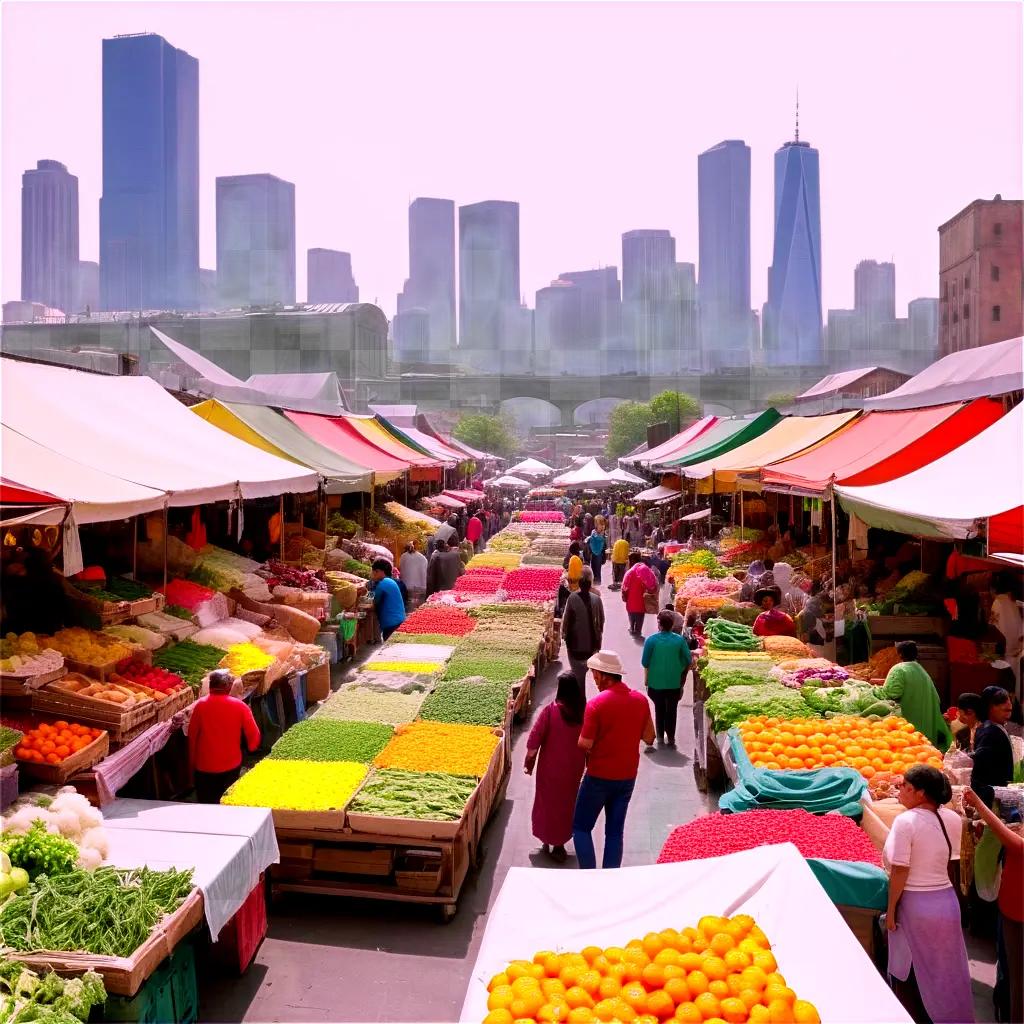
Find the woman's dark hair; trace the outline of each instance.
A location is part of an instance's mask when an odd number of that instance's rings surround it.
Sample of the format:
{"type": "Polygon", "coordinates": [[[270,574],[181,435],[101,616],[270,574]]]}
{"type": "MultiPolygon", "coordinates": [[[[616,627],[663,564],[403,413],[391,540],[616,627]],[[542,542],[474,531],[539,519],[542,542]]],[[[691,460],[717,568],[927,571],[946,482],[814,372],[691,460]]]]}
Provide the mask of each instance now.
{"type": "Polygon", "coordinates": [[[569,551],[568,549],[569,556],[579,556],[581,552],[581,547],[579,542],[573,541],[569,546],[569,551]]]}
{"type": "Polygon", "coordinates": [[[972,712],[980,719],[984,717],[985,705],[983,699],[980,695],[973,693],[965,693],[960,695],[957,699],[956,705],[959,711],[972,712]]]}
{"type": "Polygon", "coordinates": [[[629,552],[628,561],[629,565],[633,566],[639,563],[643,559],[639,550],[634,549],[629,552]]]}
{"type": "Polygon", "coordinates": [[[675,621],[674,612],[665,608],[658,615],[657,620],[660,631],[669,632],[673,629],[675,621]]]}
{"type": "Polygon", "coordinates": [[[916,642],[909,640],[897,642],[896,648],[903,662],[912,662],[918,660],[918,648],[916,642]]]}
{"type": "Polygon", "coordinates": [[[387,576],[391,576],[393,569],[390,562],[383,558],[379,558],[374,560],[371,567],[373,571],[381,571],[387,576]]]}
{"type": "Polygon", "coordinates": [[[590,592],[593,581],[592,574],[589,576],[585,570],[581,576],[578,584],[580,592],[586,594],[590,592]]]}
{"type": "Polygon", "coordinates": [[[556,702],[564,721],[568,724],[581,724],[586,702],[577,679],[571,672],[563,672],[557,678],[556,702]]]}
{"type": "Polygon", "coordinates": [[[923,793],[928,800],[940,806],[949,802],[952,797],[951,785],[943,772],[933,766],[920,764],[916,764],[909,767],[904,774],[904,780],[916,790],[923,793]]]}
{"type": "Polygon", "coordinates": [[[1009,692],[1001,686],[989,686],[982,691],[981,698],[984,703],[986,718],[992,706],[1001,705],[1011,700],[1009,692]]]}
{"type": "Polygon", "coordinates": [[[766,557],[763,562],[764,567],[766,571],[773,571],[775,564],[774,560],[769,557],[766,557]]]}

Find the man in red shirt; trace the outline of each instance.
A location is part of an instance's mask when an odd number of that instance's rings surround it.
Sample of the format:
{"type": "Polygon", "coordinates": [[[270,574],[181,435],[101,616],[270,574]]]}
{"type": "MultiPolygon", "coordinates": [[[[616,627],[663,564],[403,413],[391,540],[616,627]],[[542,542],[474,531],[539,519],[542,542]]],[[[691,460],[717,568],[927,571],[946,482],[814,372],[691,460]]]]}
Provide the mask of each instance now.
{"type": "Polygon", "coordinates": [[[587,703],[578,745],[588,753],[586,770],[576,801],[573,823],[573,841],[579,868],[597,868],[592,833],[602,809],[605,814],[605,840],[602,864],[603,868],[618,868],[622,861],[624,824],[639,765],[639,746],[642,740],[649,748],[655,741],[655,730],[647,697],[623,683],[623,666],[616,651],[601,650],[586,662],[593,674],[599,693],[587,703]]]}
{"type": "Polygon", "coordinates": [[[229,671],[221,669],[212,672],[209,678],[209,694],[197,701],[193,707],[188,729],[189,750],[198,803],[218,803],[225,792],[239,777],[242,758],[242,742],[243,737],[250,752],[255,751],[260,744],[260,733],[251,711],[245,702],[229,695],[235,678],[229,671]]]}

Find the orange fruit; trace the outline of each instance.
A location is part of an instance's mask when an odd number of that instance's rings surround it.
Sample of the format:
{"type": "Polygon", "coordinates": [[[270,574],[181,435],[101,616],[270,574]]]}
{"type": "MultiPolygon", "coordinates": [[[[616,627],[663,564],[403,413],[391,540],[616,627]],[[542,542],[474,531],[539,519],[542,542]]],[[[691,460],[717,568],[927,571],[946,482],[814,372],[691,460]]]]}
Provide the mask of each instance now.
{"type": "Polygon", "coordinates": [[[498,985],[490,992],[487,1003],[488,1010],[509,1009],[515,997],[515,994],[510,985],[498,985]]]}
{"type": "Polygon", "coordinates": [[[534,1018],[544,1004],[544,998],[539,988],[534,992],[514,998],[508,1008],[515,1019],[534,1018]]]}
{"type": "Polygon", "coordinates": [[[535,1019],[546,1024],[558,1024],[567,1020],[571,1008],[563,1001],[545,1003],[537,1013],[535,1019]]]}
{"type": "Polygon", "coordinates": [[[752,964],[752,956],[744,951],[739,949],[731,949],[725,955],[723,959],[726,966],[730,971],[741,971],[752,964]]]}
{"type": "Polygon", "coordinates": [[[511,985],[511,990],[515,996],[521,996],[530,993],[540,991],[540,983],[534,978],[524,975],[514,980],[511,985]]]}
{"type": "Polygon", "coordinates": [[[695,952],[681,954],[679,966],[687,972],[700,969],[703,960],[700,954],[695,952]]]}
{"type": "Polygon", "coordinates": [[[551,1000],[557,996],[564,996],[567,987],[559,978],[546,978],[540,983],[542,992],[547,1000],[551,1000]]]}
{"type": "Polygon", "coordinates": [[[724,960],[717,956],[707,956],[702,963],[701,969],[709,980],[724,980],[728,973],[728,969],[724,960]]]}
{"type": "Polygon", "coordinates": [[[554,978],[557,974],[557,978],[567,989],[578,983],[579,975],[584,972],[579,968],[571,966],[564,966],[554,975],[548,975],[554,978]]]}
{"type": "Polygon", "coordinates": [[[602,953],[601,947],[593,946],[586,946],[581,952],[581,954],[587,962],[589,964],[593,964],[594,960],[602,953]]]}
{"type": "Polygon", "coordinates": [[[708,979],[702,971],[692,971],[687,976],[686,981],[691,997],[695,1001],[696,996],[708,991],[708,979]]]}
{"type": "Polygon", "coordinates": [[[571,1009],[582,1007],[591,1008],[594,1006],[594,1001],[591,995],[587,990],[580,986],[575,986],[565,991],[565,1000],[571,1009]]]}
{"type": "Polygon", "coordinates": [[[558,977],[563,965],[562,957],[552,952],[548,952],[539,959],[535,957],[533,962],[542,966],[547,977],[552,978],[558,977]]]}
{"type": "Polygon", "coordinates": [[[797,1024],[820,1024],[820,1017],[814,1005],[808,1001],[799,999],[794,1002],[792,1007],[794,1020],[797,1024]]]}
{"type": "Polygon", "coordinates": [[[510,980],[506,974],[503,972],[494,976],[489,983],[488,990],[490,993],[500,986],[510,985],[510,980]]]}
{"type": "Polygon", "coordinates": [[[638,1015],[634,1009],[623,998],[616,998],[611,1001],[614,1008],[614,1019],[619,1021],[628,1022],[635,1021],[638,1015]]]}
{"type": "Polygon", "coordinates": [[[591,1009],[583,1007],[578,1007],[570,1010],[567,1020],[568,1024],[591,1024],[597,1019],[591,1009]]]}
{"type": "Polygon", "coordinates": [[[682,955],[673,947],[667,946],[657,953],[653,960],[654,964],[662,966],[678,966],[682,955]]]}
{"type": "Polygon", "coordinates": [[[621,947],[609,947],[604,950],[604,955],[610,963],[619,963],[624,959],[626,951],[621,947]]]}
{"type": "MultiPolygon", "coordinates": [[[[601,980],[598,990],[598,994],[602,1002],[608,1001],[618,996],[621,990],[621,984],[616,978],[606,977],[601,980]]],[[[595,1007],[595,1012],[597,1012],[597,1007],[595,1007]]]]}
{"type": "Polygon", "coordinates": [[[792,1007],[787,1001],[779,999],[771,1001],[767,1006],[770,1024],[794,1024],[794,1017],[792,1007]]]}
{"type": "Polygon", "coordinates": [[[665,943],[659,934],[651,932],[644,936],[643,943],[643,948],[647,955],[652,959],[665,948],[665,943]]]}
{"type": "Polygon", "coordinates": [[[761,1004],[761,992],[751,988],[744,988],[739,994],[738,998],[742,1001],[749,1012],[756,1006],[761,1004]]]}
{"type": "Polygon", "coordinates": [[[796,996],[795,992],[787,986],[774,983],[770,983],[764,990],[764,997],[769,1003],[776,1000],[782,1000],[791,1005],[795,1002],[796,996]]]}
{"type": "Polygon", "coordinates": [[[484,1019],[482,1024],[513,1024],[514,1020],[510,1012],[506,1009],[502,1009],[494,1010],[488,1013],[484,1019]]]}
{"type": "Polygon", "coordinates": [[[657,991],[650,994],[647,999],[647,1012],[658,1020],[666,1020],[672,1017],[675,1013],[676,1003],[672,997],[665,991],[657,991]]]}
{"type": "Polygon", "coordinates": [[[763,1024],[770,1021],[770,1016],[768,1008],[759,1003],[750,1008],[748,1021],[754,1024],[763,1024]]]}
{"type": "Polygon", "coordinates": [[[586,992],[590,997],[597,995],[602,976],[596,971],[592,969],[580,973],[578,977],[576,986],[586,992]]]}
{"type": "Polygon", "coordinates": [[[510,963],[505,972],[510,981],[514,981],[520,977],[529,976],[528,968],[532,965],[527,961],[521,960],[517,960],[510,963]]]}
{"type": "Polygon", "coordinates": [[[645,988],[649,991],[663,988],[666,980],[664,970],[660,965],[650,964],[643,968],[642,975],[642,981],[645,988]]]}
{"type": "Polygon", "coordinates": [[[700,1011],[693,1002],[686,1002],[677,1006],[675,1013],[674,1019],[682,1024],[701,1024],[703,1017],[700,1011]]]}
{"type": "Polygon", "coordinates": [[[664,991],[673,1001],[677,1005],[690,1001],[690,993],[689,988],[684,978],[671,978],[665,984],[664,991]]]}
{"type": "Polygon", "coordinates": [[[700,1011],[704,1020],[720,1017],[721,1007],[720,999],[709,992],[698,995],[694,1000],[694,1004],[700,1011]]]}
{"type": "Polygon", "coordinates": [[[722,957],[736,946],[736,941],[731,935],[724,931],[721,931],[713,936],[710,942],[710,948],[718,957],[722,957]]]}
{"type": "Polygon", "coordinates": [[[761,950],[753,955],[753,965],[768,973],[776,972],[777,964],[773,954],[768,950],[761,950]]]}
{"type": "Polygon", "coordinates": [[[748,1017],[748,1008],[744,1002],[740,999],[735,997],[731,997],[722,1000],[720,1006],[722,1018],[729,1024],[745,1024],[748,1017]]]}
{"type": "Polygon", "coordinates": [[[616,1005],[614,1001],[610,999],[602,999],[593,1009],[592,1013],[597,1020],[608,1022],[616,1018],[616,1005]]]}
{"type": "Polygon", "coordinates": [[[701,918],[698,924],[698,929],[708,941],[728,924],[728,919],[720,916],[707,915],[701,918]]]}
{"type": "Polygon", "coordinates": [[[642,983],[630,983],[622,988],[620,998],[629,1004],[636,1012],[641,1013],[645,1012],[647,1008],[647,991],[642,983]]]}

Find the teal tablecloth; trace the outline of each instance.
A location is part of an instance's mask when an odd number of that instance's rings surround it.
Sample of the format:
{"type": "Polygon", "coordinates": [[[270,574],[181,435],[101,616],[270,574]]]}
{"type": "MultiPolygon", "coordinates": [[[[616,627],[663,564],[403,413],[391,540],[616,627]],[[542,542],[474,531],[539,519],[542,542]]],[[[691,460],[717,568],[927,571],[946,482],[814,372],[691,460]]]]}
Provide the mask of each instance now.
{"type": "Polygon", "coordinates": [[[807,862],[815,876],[834,904],[883,911],[887,908],[888,888],[888,877],[885,871],[880,867],[862,862],[841,861],[826,859],[808,858],[807,862]]]}

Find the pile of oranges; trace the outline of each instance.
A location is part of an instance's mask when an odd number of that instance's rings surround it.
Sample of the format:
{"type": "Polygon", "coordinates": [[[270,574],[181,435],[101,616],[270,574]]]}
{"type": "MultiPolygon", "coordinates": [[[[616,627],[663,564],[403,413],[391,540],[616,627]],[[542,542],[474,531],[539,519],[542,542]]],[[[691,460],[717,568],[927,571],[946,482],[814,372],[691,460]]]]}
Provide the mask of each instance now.
{"type": "Polygon", "coordinates": [[[838,716],[830,719],[782,719],[771,717],[758,717],[742,722],[738,727],[746,750],[754,767],[778,770],[797,770],[827,767],[848,767],[859,771],[864,778],[870,779],[878,773],[901,774],[912,765],[920,763],[942,769],[942,759],[938,750],[910,723],[896,715],[875,721],[855,716],[838,716]]]}
{"type": "Polygon", "coordinates": [[[702,918],[696,928],[669,929],[630,941],[625,947],[588,947],[577,953],[538,952],[531,961],[515,960],[489,982],[488,1012],[483,1024],[533,1024],[539,1022],[650,1024],[673,1021],[682,1024],[743,1024],[748,1021],[781,1024],[816,1024],[821,1020],[813,1004],[797,998],[780,973],[766,937],[750,915],[702,918]]]}
{"type": "Polygon", "coordinates": [[[15,757],[23,761],[55,765],[87,746],[102,735],[102,730],[85,726],[80,724],[59,720],[52,723],[44,723],[26,732],[15,750],[15,757]]]}

